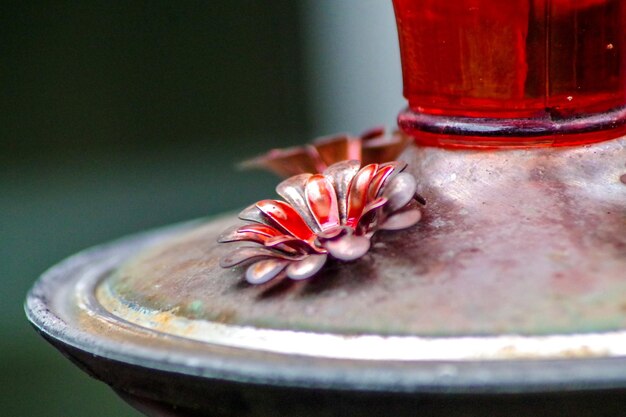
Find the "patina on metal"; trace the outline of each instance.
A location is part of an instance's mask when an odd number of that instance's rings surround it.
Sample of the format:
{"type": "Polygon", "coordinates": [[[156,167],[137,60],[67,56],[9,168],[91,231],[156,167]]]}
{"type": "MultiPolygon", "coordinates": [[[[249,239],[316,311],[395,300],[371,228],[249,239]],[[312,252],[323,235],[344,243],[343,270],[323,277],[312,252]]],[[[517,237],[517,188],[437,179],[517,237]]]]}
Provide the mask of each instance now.
{"type": "Polygon", "coordinates": [[[555,415],[586,416],[623,414],[626,397],[626,184],[626,138],[576,148],[482,151],[411,147],[401,156],[419,182],[418,191],[428,202],[419,225],[404,231],[378,234],[371,251],[356,263],[335,263],[307,281],[286,280],[253,286],[244,282],[241,268],[220,269],[218,259],[229,250],[215,240],[235,218],[233,214],[132,237],[76,255],[48,271],[32,289],[25,304],[29,318],[42,335],[92,375],[108,383],[134,406],[154,416],[373,415],[518,416],[555,415]]]}

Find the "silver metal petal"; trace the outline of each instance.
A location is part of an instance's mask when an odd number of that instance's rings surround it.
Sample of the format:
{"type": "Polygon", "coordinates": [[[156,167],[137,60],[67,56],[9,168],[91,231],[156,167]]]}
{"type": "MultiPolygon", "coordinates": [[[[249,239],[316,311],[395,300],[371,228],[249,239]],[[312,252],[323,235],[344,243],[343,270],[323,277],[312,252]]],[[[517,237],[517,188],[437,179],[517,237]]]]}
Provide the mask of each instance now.
{"type": "Polygon", "coordinates": [[[410,208],[410,209],[397,212],[388,217],[383,224],[378,227],[381,230],[399,230],[407,228],[412,226],[419,222],[422,216],[421,211],[417,208],[410,208]]]}
{"type": "Polygon", "coordinates": [[[308,172],[317,172],[321,166],[321,159],[316,149],[309,145],[280,149],[274,149],[260,156],[239,163],[238,167],[242,169],[260,168],[269,170],[282,177],[287,177],[308,172]]]}
{"type": "Polygon", "coordinates": [[[311,277],[317,273],[322,268],[326,262],[328,257],[325,253],[321,255],[311,255],[300,261],[290,263],[286,271],[288,277],[294,280],[303,280],[311,277]]]}
{"type": "Polygon", "coordinates": [[[360,168],[360,162],[357,160],[349,160],[336,163],[328,167],[323,174],[331,183],[336,191],[340,218],[341,223],[344,224],[346,219],[347,205],[346,196],[347,198],[349,184],[360,168]]]}
{"type": "Polygon", "coordinates": [[[256,205],[257,204],[253,204],[243,210],[238,214],[238,218],[242,220],[249,221],[257,223],[260,223],[272,226],[272,222],[266,217],[256,205]]]}
{"type": "Polygon", "coordinates": [[[312,175],[311,173],[306,173],[291,177],[279,183],[275,191],[288,202],[300,215],[305,221],[311,229],[318,233],[319,227],[309,210],[305,197],[305,188],[307,181],[312,175]]]}
{"type": "Polygon", "coordinates": [[[262,260],[251,265],[247,268],[245,276],[247,281],[251,284],[262,284],[267,282],[276,277],[289,263],[288,261],[277,259],[265,259],[267,260],[262,260]]]}
{"type": "Polygon", "coordinates": [[[400,173],[389,180],[382,192],[382,196],[385,197],[389,200],[384,209],[388,212],[393,212],[406,206],[414,197],[417,187],[417,183],[414,177],[408,173],[400,173]]]}
{"type": "Polygon", "coordinates": [[[367,237],[354,235],[345,235],[335,239],[330,240],[324,243],[324,247],[328,250],[330,255],[338,260],[347,261],[355,260],[366,254],[370,247],[370,241],[367,237]]]}
{"type": "Polygon", "coordinates": [[[259,243],[263,243],[273,237],[281,235],[281,232],[270,226],[264,224],[252,223],[253,224],[240,225],[232,227],[224,231],[218,238],[218,243],[224,243],[238,241],[249,241],[259,243]]]}
{"type": "Polygon", "coordinates": [[[378,209],[382,207],[387,203],[387,199],[384,197],[379,197],[379,198],[367,204],[363,210],[363,212],[357,224],[357,228],[360,232],[367,231],[369,224],[374,221],[378,209]]]}
{"type": "Polygon", "coordinates": [[[220,258],[220,266],[223,268],[229,268],[252,260],[266,258],[275,258],[287,260],[301,260],[306,255],[291,255],[263,247],[257,247],[248,246],[244,247],[241,247],[220,258]]]}
{"type": "Polygon", "coordinates": [[[284,235],[273,237],[264,242],[265,247],[270,247],[275,248],[281,250],[294,251],[294,250],[302,254],[311,253],[326,253],[325,249],[317,246],[307,241],[292,236],[284,235]]]}

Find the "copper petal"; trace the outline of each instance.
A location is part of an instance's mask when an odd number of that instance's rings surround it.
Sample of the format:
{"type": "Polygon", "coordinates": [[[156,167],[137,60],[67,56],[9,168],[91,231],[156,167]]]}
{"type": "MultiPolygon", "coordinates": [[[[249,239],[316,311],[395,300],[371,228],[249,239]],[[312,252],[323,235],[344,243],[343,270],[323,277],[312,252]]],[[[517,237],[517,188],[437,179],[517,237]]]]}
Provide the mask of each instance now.
{"type": "Polygon", "coordinates": [[[323,174],[332,184],[337,194],[338,206],[341,224],[344,224],[346,219],[347,207],[347,201],[346,199],[350,183],[360,168],[360,162],[356,160],[347,160],[332,165],[325,170],[323,174]]]}
{"type": "Polygon", "coordinates": [[[317,223],[310,212],[305,196],[305,188],[307,181],[313,174],[306,173],[291,177],[279,183],[275,191],[288,202],[300,215],[311,229],[317,232],[319,228],[317,223]]]}
{"type": "Polygon", "coordinates": [[[335,239],[330,240],[324,243],[324,245],[331,255],[335,258],[344,261],[351,261],[361,257],[370,249],[370,241],[367,237],[354,235],[345,235],[335,239]]]}
{"type": "Polygon", "coordinates": [[[301,173],[312,172],[316,172],[319,161],[319,156],[316,151],[312,156],[310,148],[306,146],[300,146],[284,149],[274,149],[261,156],[240,163],[239,167],[244,169],[255,168],[263,168],[271,171],[282,177],[287,177],[301,173]]]}
{"type": "Polygon", "coordinates": [[[262,284],[267,282],[276,277],[289,263],[288,261],[277,259],[265,259],[257,262],[249,266],[246,271],[246,280],[251,284],[262,284]]]}
{"type": "Polygon", "coordinates": [[[410,208],[410,209],[397,212],[390,216],[386,220],[383,224],[379,226],[379,229],[384,230],[399,230],[407,228],[412,226],[417,223],[421,219],[422,215],[421,211],[417,208],[410,208]]]}
{"type": "Polygon", "coordinates": [[[389,201],[385,207],[389,212],[393,212],[403,207],[413,199],[416,191],[417,185],[415,178],[411,174],[405,173],[400,173],[392,178],[385,186],[382,195],[388,199],[389,201]]]}
{"type": "Polygon", "coordinates": [[[320,138],[315,141],[313,145],[318,152],[321,158],[326,164],[328,166],[337,162],[345,160],[361,160],[361,142],[359,138],[352,137],[346,134],[341,134],[328,137],[320,138]]]}
{"type": "Polygon", "coordinates": [[[276,258],[288,260],[298,260],[302,259],[303,255],[294,256],[290,256],[284,253],[263,247],[252,247],[248,246],[239,248],[222,257],[220,260],[220,266],[224,268],[229,268],[255,259],[268,258],[276,258]]]}
{"type": "Polygon", "coordinates": [[[307,181],[305,189],[305,196],[308,207],[319,227],[323,230],[338,226],[340,223],[338,208],[337,196],[333,186],[322,174],[317,174],[310,177],[307,181]]]}
{"type": "Polygon", "coordinates": [[[315,236],[313,231],[311,229],[293,207],[287,203],[277,200],[263,200],[256,203],[256,205],[261,211],[265,215],[272,220],[275,224],[279,226],[286,232],[300,239],[308,241],[312,240],[315,236]]]}
{"type": "Polygon", "coordinates": [[[355,227],[363,211],[368,199],[367,197],[370,183],[374,177],[378,169],[378,164],[370,164],[360,169],[360,170],[353,178],[350,184],[347,197],[347,208],[345,225],[349,227],[355,227]]]}
{"type": "Polygon", "coordinates": [[[323,254],[321,255],[311,255],[300,261],[294,262],[288,266],[286,272],[288,277],[295,280],[301,280],[309,278],[314,275],[323,267],[327,260],[327,254],[323,254]]]}
{"type": "Polygon", "coordinates": [[[406,135],[400,132],[396,132],[390,136],[384,136],[374,137],[366,141],[364,141],[362,151],[362,160],[364,164],[369,164],[369,163],[390,161],[394,160],[412,143],[412,139],[406,135]]]}

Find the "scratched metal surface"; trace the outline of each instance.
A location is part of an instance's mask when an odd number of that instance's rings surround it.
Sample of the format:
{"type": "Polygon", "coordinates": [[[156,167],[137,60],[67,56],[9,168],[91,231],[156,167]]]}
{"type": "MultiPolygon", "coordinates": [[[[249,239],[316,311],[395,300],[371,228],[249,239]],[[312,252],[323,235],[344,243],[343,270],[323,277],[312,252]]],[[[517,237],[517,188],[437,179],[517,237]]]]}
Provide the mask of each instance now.
{"type": "Polygon", "coordinates": [[[411,148],[403,156],[420,182],[420,192],[428,201],[421,224],[408,231],[380,234],[371,253],[352,264],[335,264],[308,282],[285,281],[252,287],[243,282],[241,269],[221,270],[216,261],[228,248],[215,243],[218,233],[237,220],[231,216],[194,228],[133,258],[100,286],[99,299],[116,314],[159,329],[201,339],[207,330],[200,323],[205,320],[231,325],[248,325],[263,328],[351,334],[414,335],[418,336],[543,335],[626,331],[626,184],[619,178],[626,173],[626,139],[577,148],[494,151],[450,151],[433,148],[411,148]]]}

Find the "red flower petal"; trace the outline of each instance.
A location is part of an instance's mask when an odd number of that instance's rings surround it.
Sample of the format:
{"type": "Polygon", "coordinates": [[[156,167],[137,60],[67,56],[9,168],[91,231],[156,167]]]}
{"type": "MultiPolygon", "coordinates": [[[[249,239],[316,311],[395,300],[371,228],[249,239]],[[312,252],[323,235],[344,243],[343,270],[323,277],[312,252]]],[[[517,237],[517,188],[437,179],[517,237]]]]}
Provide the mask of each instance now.
{"type": "Polygon", "coordinates": [[[337,196],[334,188],[330,182],[321,174],[317,174],[310,177],[307,181],[305,189],[306,200],[311,213],[322,230],[325,230],[339,225],[340,221],[338,209],[337,196]]]}
{"type": "Polygon", "coordinates": [[[416,224],[421,219],[422,215],[421,211],[417,208],[411,207],[393,214],[381,225],[378,227],[382,230],[399,230],[407,228],[412,226],[416,224]]]}
{"type": "Polygon", "coordinates": [[[370,164],[362,168],[354,177],[351,181],[347,197],[347,212],[345,225],[354,228],[357,224],[359,219],[368,200],[368,192],[370,184],[378,169],[378,164],[370,164]]]}
{"type": "Polygon", "coordinates": [[[305,189],[308,179],[313,175],[309,173],[302,174],[293,176],[279,183],[276,188],[276,192],[297,211],[311,229],[316,232],[319,230],[318,225],[310,211],[305,196],[305,189]]]}
{"type": "Polygon", "coordinates": [[[393,212],[402,208],[408,204],[415,196],[417,185],[416,179],[411,174],[405,173],[400,173],[391,179],[384,189],[382,195],[388,199],[389,201],[385,208],[388,212],[393,212]]]}
{"type": "MultiPolygon", "coordinates": [[[[339,161],[346,160],[361,160],[361,143],[360,139],[344,134],[316,139],[313,144],[322,159],[327,166],[329,166],[339,161]]],[[[316,171],[320,174],[323,170],[316,171]]]]}
{"type": "Polygon", "coordinates": [[[287,233],[306,241],[314,240],[315,234],[293,207],[287,203],[277,200],[263,200],[256,203],[256,205],[259,209],[264,214],[287,233]]]}
{"type": "Polygon", "coordinates": [[[286,272],[288,277],[294,280],[301,280],[309,278],[314,275],[323,267],[327,260],[328,256],[325,254],[321,255],[312,255],[300,261],[292,262],[287,268],[286,272]]]}

